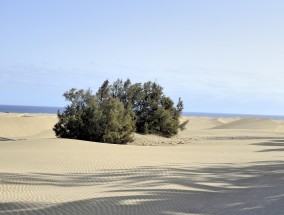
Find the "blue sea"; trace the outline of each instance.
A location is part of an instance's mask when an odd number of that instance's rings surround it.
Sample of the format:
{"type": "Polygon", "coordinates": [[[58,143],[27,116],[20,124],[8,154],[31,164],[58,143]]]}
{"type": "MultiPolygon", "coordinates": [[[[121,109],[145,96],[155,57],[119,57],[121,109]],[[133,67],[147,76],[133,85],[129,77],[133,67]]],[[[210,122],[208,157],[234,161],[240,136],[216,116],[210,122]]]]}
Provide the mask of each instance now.
{"type": "Polygon", "coordinates": [[[65,109],[62,107],[55,107],[37,106],[29,106],[11,105],[0,105],[0,112],[19,113],[43,113],[52,114],[56,114],[59,109],[61,111],[65,109]]]}
{"type": "MultiPolygon", "coordinates": [[[[56,114],[59,109],[60,111],[61,112],[65,109],[62,107],[56,107],[36,106],[30,106],[10,105],[0,105],[0,112],[19,113],[39,113],[56,114]]],[[[220,113],[214,113],[194,112],[185,112],[184,111],[183,116],[201,116],[220,117],[248,117],[263,118],[280,119],[284,119],[284,116],[270,115],[258,115],[248,114],[220,113]]]]}

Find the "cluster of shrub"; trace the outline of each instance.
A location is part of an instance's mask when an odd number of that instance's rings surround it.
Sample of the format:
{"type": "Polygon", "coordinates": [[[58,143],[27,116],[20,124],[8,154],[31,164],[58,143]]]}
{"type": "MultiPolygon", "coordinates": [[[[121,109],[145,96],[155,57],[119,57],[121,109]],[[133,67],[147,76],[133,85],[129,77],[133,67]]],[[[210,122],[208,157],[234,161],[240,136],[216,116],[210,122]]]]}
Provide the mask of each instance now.
{"type": "Polygon", "coordinates": [[[145,134],[156,134],[168,137],[174,136],[183,125],[178,124],[183,108],[183,103],[180,98],[176,106],[174,106],[174,102],[168,97],[164,95],[162,87],[154,82],[138,83],[132,84],[129,79],[124,82],[122,80],[118,80],[111,84],[106,80],[94,95],[90,89],[86,90],[82,89],[78,90],[74,88],[64,93],[64,97],[70,104],[66,106],[62,113],[58,112],[58,117],[59,121],[55,125],[53,129],[57,137],[85,140],[91,141],[115,143],[122,144],[133,141],[133,132],[145,134]]]}

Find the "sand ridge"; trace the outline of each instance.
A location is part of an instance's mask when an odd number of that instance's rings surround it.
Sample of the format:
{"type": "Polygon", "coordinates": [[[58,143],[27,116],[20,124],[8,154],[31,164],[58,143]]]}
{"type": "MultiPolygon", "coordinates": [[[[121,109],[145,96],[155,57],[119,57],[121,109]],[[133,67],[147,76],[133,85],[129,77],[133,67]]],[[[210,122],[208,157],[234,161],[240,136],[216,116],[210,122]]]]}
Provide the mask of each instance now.
{"type": "Polygon", "coordinates": [[[45,136],[54,137],[54,135],[52,129],[53,125],[57,122],[57,116],[53,114],[28,114],[6,113],[1,113],[0,116],[0,137],[4,137],[8,138],[9,137],[14,138],[27,137],[32,137],[33,135],[37,135],[40,137],[45,136]]]}
{"type": "Polygon", "coordinates": [[[255,129],[264,130],[275,131],[279,125],[279,123],[276,123],[278,122],[271,119],[253,118],[243,118],[238,120],[223,124],[223,125],[216,126],[214,129],[255,129]]]}

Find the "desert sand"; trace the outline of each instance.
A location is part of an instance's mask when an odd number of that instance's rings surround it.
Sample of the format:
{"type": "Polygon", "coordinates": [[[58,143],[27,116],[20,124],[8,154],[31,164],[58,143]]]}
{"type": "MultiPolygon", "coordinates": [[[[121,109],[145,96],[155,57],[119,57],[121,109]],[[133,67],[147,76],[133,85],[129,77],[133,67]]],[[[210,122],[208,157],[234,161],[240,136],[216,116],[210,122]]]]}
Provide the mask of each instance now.
{"type": "Polygon", "coordinates": [[[116,214],[127,215],[152,215],[156,214],[171,215],[183,215],[187,214],[214,215],[242,214],[259,215],[284,215],[284,121],[280,120],[249,118],[185,117],[181,120],[190,119],[186,129],[173,138],[164,138],[156,136],[135,134],[135,141],[127,145],[108,144],[56,138],[51,130],[57,120],[56,115],[42,114],[22,114],[0,113],[0,214],[96,214],[112,215],[116,214]]]}

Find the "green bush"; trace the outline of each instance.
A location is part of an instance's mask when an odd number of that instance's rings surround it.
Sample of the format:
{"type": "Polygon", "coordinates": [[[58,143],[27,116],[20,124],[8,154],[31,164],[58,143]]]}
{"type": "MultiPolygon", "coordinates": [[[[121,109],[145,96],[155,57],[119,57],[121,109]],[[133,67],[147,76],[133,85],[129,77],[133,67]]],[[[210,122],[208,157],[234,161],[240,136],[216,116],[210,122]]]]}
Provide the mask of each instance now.
{"type": "Polygon", "coordinates": [[[161,86],[154,82],[139,83],[131,84],[129,79],[124,82],[122,80],[118,80],[109,87],[110,93],[113,97],[118,98],[125,106],[130,106],[132,110],[135,114],[135,121],[136,131],[145,134],[157,134],[169,137],[177,134],[179,127],[179,120],[181,116],[183,108],[183,104],[180,98],[176,107],[174,106],[174,102],[168,97],[164,95],[163,90],[161,86]]]}
{"type": "Polygon", "coordinates": [[[181,127],[182,130],[186,125],[180,125],[179,121],[183,108],[183,104],[180,98],[176,106],[174,106],[174,102],[168,97],[164,95],[162,87],[154,82],[139,83],[131,84],[130,80],[123,81],[119,80],[115,81],[112,85],[106,80],[94,96],[90,89],[86,90],[80,90],[72,89],[64,93],[65,99],[70,103],[61,114],[58,111],[58,121],[53,129],[57,137],[103,142],[124,144],[133,140],[133,132],[136,131],[145,134],[156,134],[168,137],[175,135],[181,127]]]}
{"type": "Polygon", "coordinates": [[[64,113],[58,113],[58,118],[59,120],[53,128],[57,137],[103,142],[124,144],[133,140],[133,131],[136,129],[133,121],[133,112],[129,109],[125,109],[123,104],[118,99],[112,98],[99,99],[95,96],[92,95],[90,90],[85,91],[81,90],[72,89],[64,94],[67,101],[72,103],[66,107],[64,113]]]}

